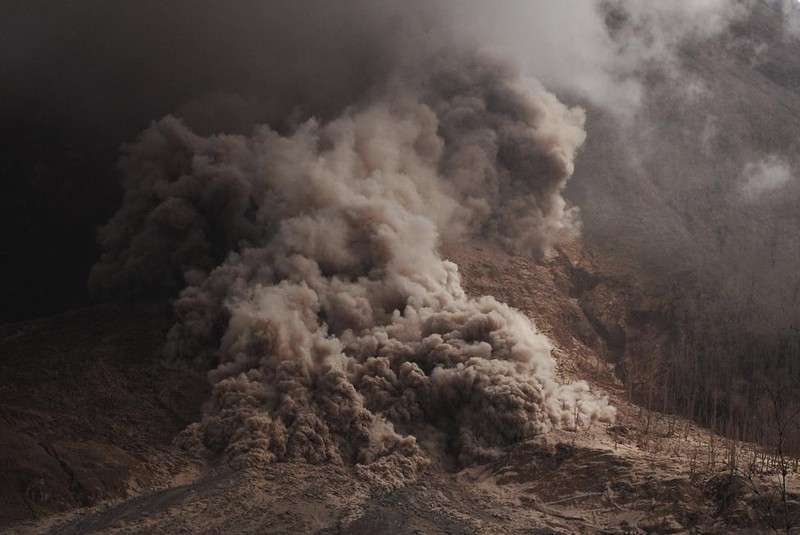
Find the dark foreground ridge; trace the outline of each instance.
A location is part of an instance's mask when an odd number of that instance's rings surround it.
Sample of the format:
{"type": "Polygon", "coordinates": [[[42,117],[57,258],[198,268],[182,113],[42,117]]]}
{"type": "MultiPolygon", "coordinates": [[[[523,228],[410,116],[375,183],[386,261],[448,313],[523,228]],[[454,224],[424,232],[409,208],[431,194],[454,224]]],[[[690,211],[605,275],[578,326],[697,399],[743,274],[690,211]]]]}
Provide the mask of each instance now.
{"type": "Polygon", "coordinates": [[[58,512],[122,498],[167,482],[185,461],[171,443],[175,434],[199,416],[199,407],[209,390],[203,376],[194,372],[163,369],[157,361],[169,321],[168,309],[141,310],[108,306],[86,308],[45,319],[6,325],[0,328],[1,375],[0,386],[0,498],[0,527],[58,512]]]}

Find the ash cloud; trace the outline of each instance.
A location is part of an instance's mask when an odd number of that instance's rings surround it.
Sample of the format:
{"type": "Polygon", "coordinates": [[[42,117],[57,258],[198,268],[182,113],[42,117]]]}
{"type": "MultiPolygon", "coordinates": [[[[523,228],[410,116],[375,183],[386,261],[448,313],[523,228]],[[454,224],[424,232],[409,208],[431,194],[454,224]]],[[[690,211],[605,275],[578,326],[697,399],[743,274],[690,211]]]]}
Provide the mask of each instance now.
{"type": "Polygon", "coordinates": [[[786,178],[797,165],[798,57],[800,42],[791,28],[798,16],[797,2],[740,0],[649,2],[607,0],[595,2],[506,2],[503,10],[480,3],[460,2],[448,8],[457,23],[502,50],[569,102],[579,103],[587,112],[587,141],[578,157],[575,176],[566,186],[565,197],[580,208],[586,245],[611,257],[636,258],[648,272],[663,280],[675,280],[675,299],[693,300],[687,294],[703,295],[701,308],[715,309],[706,315],[721,325],[727,316],[744,317],[742,330],[768,330],[770,325],[798,323],[797,249],[794,237],[800,227],[794,207],[798,198],[797,182],[786,178]]]}
{"type": "Polygon", "coordinates": [[[7,281],[0,322],[48,315],[89,303],[86,276],[100,253],[94,237],[96,227],[109,220],[121,200],[120,175],[115,168],[121,143],[129,142],[155,118],[177,113],[198,133],[251,133],[256,124],[266,123],[283,132],[312,116],[327,120],[339,114],[342,108],[359,101],[393,64],[393,37],[399,25],[397,16],[408,9],[421,26],[436,14],[422,2],[363,1],[327,2],[300,0],[282,4],[242,0],[165,3],[158,0],[119,2],[33,0],[4,2],[0,6],[0,139],[4,148],[0,173],[0,226],[3,230],[0,263],[7,281]]]}
{"type": "Polygon", "coordinates": [[[174,304],[178,321],[169,333],[166,358],[211,367],[212,392],[201,421],[184,432],[185,443],[202,446],[240,466],[286,460],[349,463],[378,485],[391,487],[414,479],[429,463],[446,453],[465,463],[539,433],[614,419],[614,410],[582,382],[563,385],[557,379],[551,344],[522,314],[490,297],[472,298],[463,293],[457,267],[436,252],[439,242],[480,234],[533,254],[546,254],[556,242],[579,231],[577,213],[567,205],[561,193],[574,170],[574,159],[585,138],[583,110],[565,106],[542,87],[495,57],[412,24],[414,31],[386,76],[331,119],[308,119],[283,130],[257,124],[248,135],[197,133],[182,120],[171,116],[155,122],[127,147],[120,166],[125,176],[124,206],[100,232],[105,253],[90,275],[90,287],[96,296],[165,295],[183,288],[174,304]]]}
{"type": "MultiPolygon", "coordinates": [[[[680,64],[680,52],[687,42],[708,39],[724,33],[734,23],[747,16],[745,4],[729,0],[685,0],[665,2],[639,2],[627,0],[582,0],[566,2],[529,2],[522,0],[510,0],[497,5],[480,2],[458,2],[448,5],[448,13],[459,27],[476,34],[517,60],[530,73],[549,87],[570,93],[612,112],[620,118],[630,120],[644,102],[646,90],[644,79],[648,71],[656,69],[676,81],[687,76],[680,64]]],[[[681,89],[682,84],[675,84],[675,90],[681,89]]]]}

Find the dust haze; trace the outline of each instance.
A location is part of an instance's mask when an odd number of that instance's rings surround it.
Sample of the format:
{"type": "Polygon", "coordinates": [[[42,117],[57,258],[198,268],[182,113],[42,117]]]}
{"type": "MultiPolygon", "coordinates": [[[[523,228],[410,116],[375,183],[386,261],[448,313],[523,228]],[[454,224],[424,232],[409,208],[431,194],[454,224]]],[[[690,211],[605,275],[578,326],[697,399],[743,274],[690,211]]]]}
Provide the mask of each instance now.
{"type": "Polygon", "coordinates": [[[236,466],[290,460],[355,464],[367,479],[388,487],[412,481],[430,463],[447,454],[464,463],[493,456],[498,449],[555,428],[574,429],[613,419],[614,409],[580,382],[564,385],[557,380],[551,344],[525,316],[490,297],[469,298],[461,287],[457,266],[438,254],[439,243],[481,234],[523,253],[547,257],[557,242],[578,235],[578,215],[560,195],[574,169],[574,158],[585,138],[583,110],[569,107],[509,63],[407,16],[389,56],[395,64],[362,97],[328,120],[313,117],[280,131],[261,124],[249,134],[197,134],[187,121],[170,116],[156,122],[125,149],[121,165],[126,185],[123,207],[99,233],[105,253],[90,275],[90,288],[97,297],[156,295],[183,288],[174,304],[179,320],[167,336],[166,359],[209,366],[214,389],[201,421],[183,433],[184,445],[222,454],[236,466]]]}
{"type": "MultiPolygon", "coordinates": [[[[776,44],[797,39],[792,6],[752,1],[642,2],[588,1],[481,2],[293,2],[284,6],[240,2],[179,4],[11,3],[0,18],[3,117],[10,117],[3,138],[23,139],[16,127],[59,132],[54,150],[80,151],[83,143],[125,144],[117,167],[123,183],[121,207],[98,232],[102,256],[89,275],[89,291],[95,299],[173,298],[177,320],[167,339],[165,359],[208,368],[214,388],[202,420],[185,431],[184,443],[247,465],[291,459],[355,464],[379,484],[391,486],[414,479],[427,464],[446,454],[466,462],[553,427],[574,428],[613,419],[614,410],[580,383],[560,384],[547,340],[527,318],[491,297],[468,298],[459,284],[458,267],[439,254],[440,244],[480,236],[546,262],[561,241],[581,237],[592,249],[625,253],[668,280],[689,281],[686,299],[702,299],[719,319],[734,310],[744,329],[762,329],[776,321],[798,324],[798,288],[796,145],[800,130],[785,115],[795,102],[788,89],[777,99],[735,92],[733,63],[750,65],[770,80],[786,78],[776,44]],[[759,33],[759,19],[777,12],[785,23],[781,35],[759,33]],[[708,43],[731,53],[732,60],[705,57],[708,43]]],[[[11,210],[48,230],[61,225],[46,218],[49,204],[11,210]]],[[[39,288],[56,279],[54,262],[43,252],[35,264],[39,288]]],[[[101,190],[88,178],[75,196],[78,205],[101,190]]],[[[21,182],[44,162],[19,160],[21,182]]],[[[16,257],[33,241],[21,236],[16,257]]],[[[58,175],[45,160],[43,176],[58,175]]],[[[47,199],[60,194],[44,184],[47,199]]]]}
{"type": "MultiPolygon", "coordinates": [[[[800,15],[797,2],[716,0],[697,2],[609,2],[509,3],[509,10],[497,10],[479,3],[460,3],[453,9],[455,19],[533,74],[562,99],[587,111],[587,140],[576,161],[576,174],[564,190],[567,201],[581,210],[584,241],[607,254],[635,257],[655,275],[681,289],[673,297],[688,309],[704,308],[702,322],[723,324],[735,315],[738,331],[763,333],[775,326],[798,324],[800,280],[795,266],[800,262],[794,236],[800,224],[794,209],[800,191],[796,177],[797,127],[794,58],[799,49],[796,29],[800,15]],[[742,84],[736,73],[744,68],[762,79],[757,86],[742,84]]],[[[688,323],[702,321],[696,314],[688,323]]]]}

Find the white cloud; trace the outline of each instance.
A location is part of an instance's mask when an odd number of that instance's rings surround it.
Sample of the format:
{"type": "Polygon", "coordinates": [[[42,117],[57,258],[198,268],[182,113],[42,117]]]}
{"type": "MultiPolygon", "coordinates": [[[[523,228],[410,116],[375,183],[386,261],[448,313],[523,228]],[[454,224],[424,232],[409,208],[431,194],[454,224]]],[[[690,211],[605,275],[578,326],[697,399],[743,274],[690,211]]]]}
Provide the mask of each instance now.
{"type": "Polygon", "coordinates": [[[792,172],[791,168],[785,160],[775,155],[771,155],[759,161],[748,163],[745,167],[743,172],[744,182],[742,185],[742,191],[744,195],[750,198],[754,198],[764,193],[772,191],[777,189],[788,183],[792,176],[792,172]]]}
{"type": "Polygon", "coordinates": [[[471,1],[456,2],[449,8],[458,28],[492,44],[519,61],[527,74],[540,80],[549,88],[574,92],[623,116],[634,112],[642,96],[641,75],[646,68],[655,64],[677,75],[677,54],[680,43],[691,37],[702,38],[712,36],[724,30],[730,22],[744,13],[744,7],[729,0],[671,0],[667,2],[619,0],[544,0],[540,1],[509,0],[491,3],[471,1]],[[607,21],[613,19],[626,22],[615,30],[610,30],[607,21]]]}

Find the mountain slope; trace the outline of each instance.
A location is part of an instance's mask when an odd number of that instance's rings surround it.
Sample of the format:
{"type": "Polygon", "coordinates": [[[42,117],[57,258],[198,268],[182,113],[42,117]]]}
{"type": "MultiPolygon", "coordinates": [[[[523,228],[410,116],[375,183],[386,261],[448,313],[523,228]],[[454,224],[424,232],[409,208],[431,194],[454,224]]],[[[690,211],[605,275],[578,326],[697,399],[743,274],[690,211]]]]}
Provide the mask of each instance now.
{"type": "Polygon", "coordinates": [[[631,317],[658,318],[658,303],[637,287],[634,274],[606,261],[607,274],[573,243],[549,263],[537,263],[487,242],[473,242],[448,249],[447,257],[459,261],[466,288],[477,297],[490,289],[524,310],[536,311],[535,321],[555,342],[559,373],[567,377],[589,377],[594,389],[607,392],[619,410],[617,423],[548,434],[516,445],[477,465],[459,466],[452,457],[442,456],[415,483],[392,491],[369,486],[350,466],[277,463],[260,470],[233,471],[217,461],[182,450],[173,442],[184,425],[196,419],[207,392],[206,382],[194,371],[165,369],[157,354],[171,317],[157,309],[99,307],[3,328],[4,373],[3,378],[4,435],[18,442],[6,445],[2,519],[14,533],[122,533],[229,532],[412,533],[502,533],[530,530],[540,533],[631,533],[637,530],[671,532],[692,528],[721,532],[762,523],[756,498],[742,482],[731,496],[724,476],[726,450],[721,440],[685,420],[648,411],[623,400],[624,392],[602,356],[612,354],[606,332],[615,326],[627,332],[625,351],[658,340],[658,320],[632,331],[631,317]],[[44,375],[25,378],[34,368],[44,375]],[[27,446],[42,443],[42,451],[27,446]],[[583,309],[597,315],[592,321],[583,309]],[[644,315],[644,303],[653,309],[644,315]]]}

